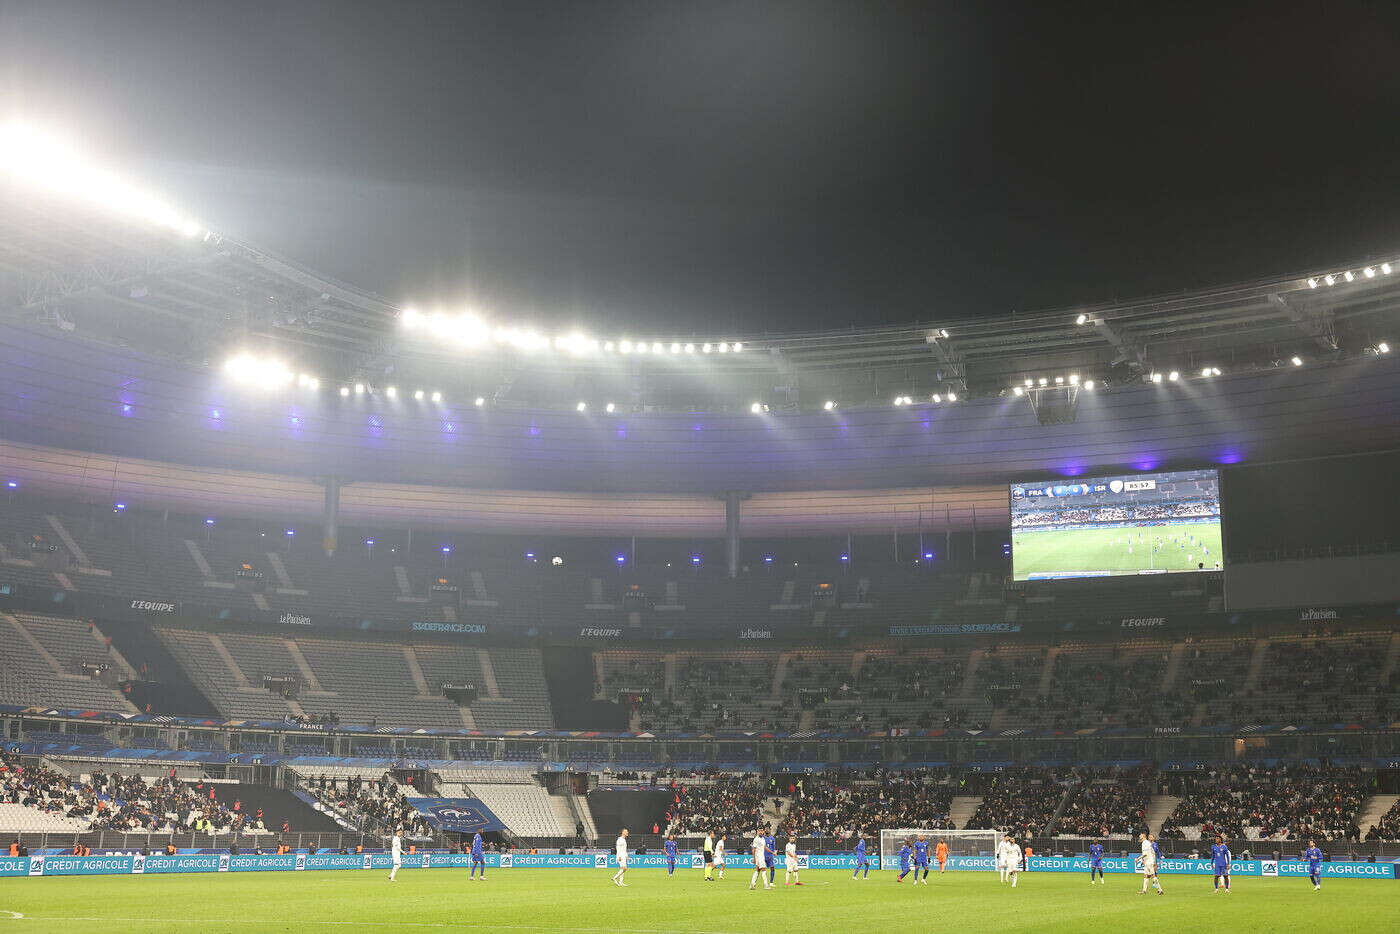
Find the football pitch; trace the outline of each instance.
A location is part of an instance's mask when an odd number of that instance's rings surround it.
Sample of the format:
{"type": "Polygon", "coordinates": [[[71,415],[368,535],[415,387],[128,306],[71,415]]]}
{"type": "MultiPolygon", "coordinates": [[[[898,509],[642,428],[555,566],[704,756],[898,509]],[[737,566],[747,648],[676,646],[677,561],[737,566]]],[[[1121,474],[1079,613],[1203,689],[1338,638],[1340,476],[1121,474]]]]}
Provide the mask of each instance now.
{"type": "Polygon", "coordinates": [[[1221,560],[1221,525],[1216,522],[1130,528],[1063,529],[1019,532],[1013,535],[1013,560],[1016,579],[1024,579],[1036,573],[1066,572],[1108,572],[1114,575],[1134,574],[1143,570],[1187,571],[1202,563],[1209,569],[1221,560]]]}
{"type": "Polygon", "coordinates": [[[1219,930],[1233,933],[1286,931],[1392,931],[1400,909],[1400,889],[1394,881],[1327,880],[1316,894],[1305,878],[1239,878],[1231,895],[1213,895],[1208,876],[1163,876],[1164,896],[1139,895],[1140,876],[1111,875],[1105,885],[1089,885],[1086,873],[1025,873],[1014,891],[992,872],[934,873],[927,887],[894,882],[894,872],[872,872],[868,880],[855,882],[841,870],[805,871],[801,888],[783,886],[781,870],[776,891],[748,891],[750,872],[730,871],[722,882],[704,883],[699,871],[632,870],[625,889],[609,884],[610,869],[493,870],[486,883],[469,883],[465,869],[403,870],[392,884],[383,870],[24,878],[0,880],[0,933],[93,931],[198,932],[440,930],[609,934],[783,934],[787,932],[956,931],[988,930],[1050,932],[1219,930]]]}

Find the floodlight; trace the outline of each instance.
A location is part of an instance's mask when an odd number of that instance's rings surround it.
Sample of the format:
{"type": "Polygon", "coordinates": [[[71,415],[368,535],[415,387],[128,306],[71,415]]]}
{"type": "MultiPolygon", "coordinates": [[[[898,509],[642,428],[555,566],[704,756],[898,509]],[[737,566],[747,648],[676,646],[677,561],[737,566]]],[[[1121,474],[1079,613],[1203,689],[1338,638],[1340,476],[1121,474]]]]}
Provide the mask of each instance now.
{"type": "Polygon", "coordinates": [[[605,406],[605,411],[610,414],[615,411],[615,404],[611,402],[607,402],[605,406]]]}
{"type": "Polygon", "coordinates": [[[958,398],[956,392],[948,392],[947,397],[948,401],[952,402],[956,402],[958,398]]]}
{"type": "Polygon", "coordinates": [[[1025,381],[1025,387],[1033,387],[1034,383],[1033,379],[1027,378],[1025,381]]]}
{"type": "Polygon", "coordinates": [[[431,395],[431,401],[435,403],[440,403],[443,397],[441,391],[434,391],[431,395]]]}
{"type": "Polygon", "coordinates": [[[1202,377],[1209,377],[1211,374],[1211,367],[1206,367],[1202,369],[1201,374],[1202,377]]]}
{"type": "Polygon", "coordinates": [[[1381,269],[1382,273],[1386,275],[1390,275],[1392,271],[1391,263],[1386,262],[1381,264],[1381,269]]]}
{"type": "Polygon", "coordinates": [[[1064,377],[1060,376],[1056,376],[1055,381],[1056,385],[1064,385],[1064,377]]]}
{"type": "Polygon", "coordinates": [[[359,395],[365,393],[365,385],[362,383],[354,383],[354,390],[355,394],[359,395]]]}
{"type": "Polygon", "coordinates": [[[422,401],[425,396],[425,392],[420,389],[414,391],[414,399],[417,401],[422,401]]]}
{"type": "Polygon", "coordinates": [[[1352,271],[1348,270],[1344,273],[1345,280],[1350,283],[1354,281],[1354,275],[1352,271]]]}
{"type": "Polygon", "coordinates": [[[345,386],[341,386],[339,389],[339,395],[342,397],[348,397],[350,393],[349,387],[345,386]]]}
{"type": "Polygon", "coordinates": [[[1382,354],[1390,352],[1390,348],[1387,342],[1382,341],[1377,344],[1377,350],[1382,354]]]}
{"type": "Polygon", "coordinates": [[[1068,382],[1072,385],[1078,385],[1080,381],[1079,375],[1076,373],[1071,373],[1068,378],[1068,382]]]}
{"type": "Polygon", "coordinates": [[[827,400],[823,406],[824,410],[829,411],[833,410],[837,407],[837,403],[832,400],[827,400]]]}
{"type": "Polygon", "coordinates": [[[686,343],[684,346],[684,352],[688,354],[693,354],[695,351],[695,345],[692,343],[686,343]]]}
{"type": "Polygon", "coordinates": [[[1088,319],[1087,314],[1082,313],[1077,316],[1076,320],[1076,324],[1081,326],[1087,323],[1088,319]]]}
{"type": "Polygon", "coordinates": [[[1335,284],[1335,276],[1331,274],[1328,274],[1324,276],[1325,285],[1331,286],[1335,284]]]}
{"type": "Polygon", "coordinates": [[[733,352],[737,353],[741,352],[743,348],[743,344],[739,342],[735,342],[732,346],[733,352]]]}
{"type": "Polygon", "coordinates": [[[1013,392],[1015,396],[1019,397],[1024,395],[1024,390],[1021,386],[1013,387],[1013,392]]]}
{"type": "Polygon", "coordinates": [[[712,349],[712,345],[709,343],[705,343],[702,347],[702,352],[706,354],[711,353],[712,349]]]}
{"type": "Polygon", "coordinates": [[[1153,372],[1150,377],[1152,383],[1160,383],[1162,380],[1162,374],[1157,372],[1153,372]]]}
{"type": "Polygon", "coordinates": [[[482,397],[479,396],[474,399],[474,404],[476,407],[480,407],[484,406],[486,400],[482,397]]]}
{"type": "Polygon", "coordinates": [[[727,353],[729,350],[729,344],[722,342],[718,344],[717,349],[719,353],[727,353]]]}
{"type": "Polygon", "coordinates": [[[1318,281],[1315,277],[1311,277],[1306,281],[1311,289],[1316,289],[1318,285],[1318,281]]]}
{"type": "Polygon", "coordinates": [[[12,489],[17,489],[19,486],[19,482],[12,480],[6,483],[7,488],[12,489]]]}
{"type": "Polygon", "coordinates": [[[391,385],[385,389],[385,395],[389,398],[393,399],[397,397],[397,392],[396,387],[391,385]]]}
{"type": "Polygon", "coordinates": [[[936,393],[931,395],[931,401],[935,403],[941,403],[942,399],[940,394],[936,393]]]}
{"type": "Polygon", "coordinates": [[[586,411],[587,407],[587,403],[583,401],[579,401],[576,406],[576,411],[581,413],[586,411]]]}
{"type": "Polygon", "coordinates": [[[670,346],[670,353],[677,354],[681,352],[681,344],[673,342],[670,346]]]}
{"type": "Polygon", "coordinates": [[[1168,380],[1175,382],[1179,380],[1179,372],[1175,370],[1169,372],[1168,376],[1168,380]]]}
{"type": "Polygon", "coordinates": [[[1084,384],[1084,389],[1091,391],[1095,388],[1095,380],[1087,380],[1084,384]]]}
{"type": "Polygon", "coordinates": [[[754,414],[760,414],[762,411],[762,407],[761,403],[757,402],[753,402],[750,407],[750,412],[754,414]]]}
{"type": "Polygon", "coordinates": [[[653,342],[651,346],[651,351],[654,353],[659,354],[663,352],[663,345],[659,342],[653,342]]]}
{"type": "Polygon", "coordinates": [[[1374,267],[1366,266],[1363,271],[1364,275],[1368,278],[1374,278],[1375,274],[1375,270],[1374,267]]]}
{"type": "Polygon", "coordinates": [[[1048,381],[1046,377],[1041,377],[1038,381],[1039,386],[1044,387],[1048,385],[1048,381]]]}

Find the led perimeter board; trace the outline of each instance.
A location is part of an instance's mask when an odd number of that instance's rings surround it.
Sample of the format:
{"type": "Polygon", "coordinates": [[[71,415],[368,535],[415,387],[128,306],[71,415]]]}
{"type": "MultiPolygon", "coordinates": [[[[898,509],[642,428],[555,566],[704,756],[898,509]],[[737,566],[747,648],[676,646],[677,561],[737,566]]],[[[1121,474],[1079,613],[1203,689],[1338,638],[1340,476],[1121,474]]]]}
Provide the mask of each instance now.
{"type": "Polygon", "coordinates": [[[1219,478],[1216,470],[1196,470],[1020,484],[1010,486],[1013,575],[1017,581],[1119,576],[1220,570],[1223,562],[1219,478]]]}

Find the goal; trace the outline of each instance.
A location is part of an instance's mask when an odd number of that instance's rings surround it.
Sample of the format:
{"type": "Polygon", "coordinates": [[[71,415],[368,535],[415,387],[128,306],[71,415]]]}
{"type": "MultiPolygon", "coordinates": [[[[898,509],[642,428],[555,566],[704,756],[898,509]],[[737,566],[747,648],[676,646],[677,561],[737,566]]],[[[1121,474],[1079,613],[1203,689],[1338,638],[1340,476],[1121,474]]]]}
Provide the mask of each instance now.
{"type": "Polygon", "coordinates": [[[929,844],[929,858],[933,861],[935,848],[939,840],[947,842],[949,856],[993,856],[1004,835],[999,830],[955,830],[918,828],[880,830],[880,868],[898,868],[898,854],[906,839],[915,839],[920,833],[925,836],[929,844]]]}

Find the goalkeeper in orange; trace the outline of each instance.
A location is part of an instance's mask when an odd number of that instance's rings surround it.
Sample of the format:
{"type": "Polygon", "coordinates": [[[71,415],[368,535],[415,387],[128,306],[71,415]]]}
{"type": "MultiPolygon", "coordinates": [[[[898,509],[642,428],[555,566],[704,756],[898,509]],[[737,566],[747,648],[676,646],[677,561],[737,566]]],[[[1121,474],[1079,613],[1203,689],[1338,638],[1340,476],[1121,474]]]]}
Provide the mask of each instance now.
{"type": "Polygon", "coordinates": [[[940,839],[935,849],[935,856],[940,874],[945,873],[949,852],[946,840],[940,839]]]}

